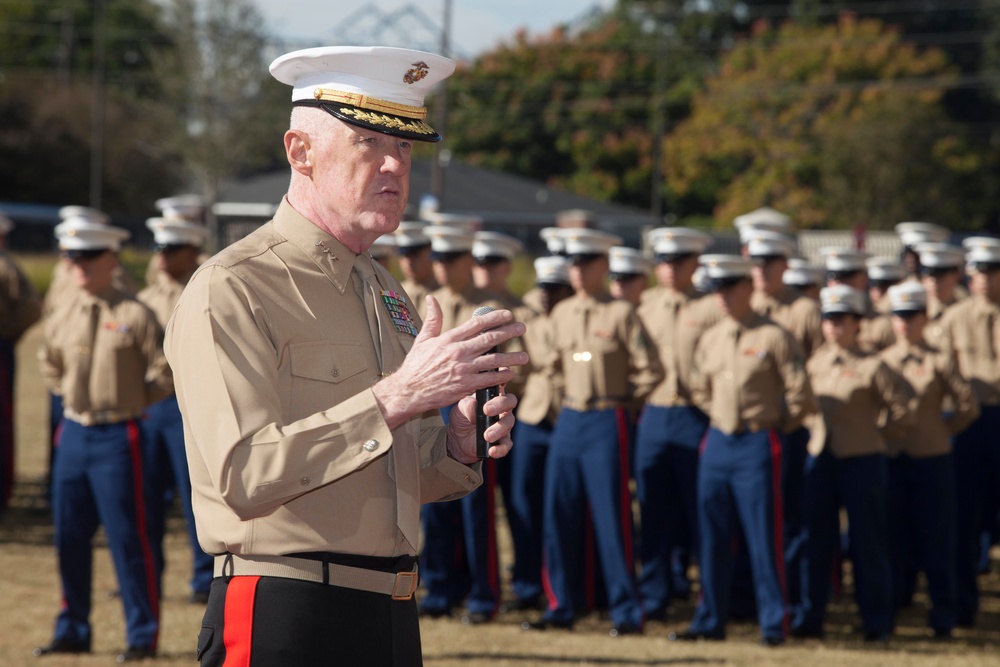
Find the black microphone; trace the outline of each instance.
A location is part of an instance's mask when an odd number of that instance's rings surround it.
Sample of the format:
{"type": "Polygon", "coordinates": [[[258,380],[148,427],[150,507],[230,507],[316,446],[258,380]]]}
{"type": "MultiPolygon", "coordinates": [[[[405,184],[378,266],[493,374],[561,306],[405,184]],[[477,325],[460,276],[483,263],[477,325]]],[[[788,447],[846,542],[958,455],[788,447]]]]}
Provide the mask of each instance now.
{"type": "MultiPolygon", "coordinates": [[[[499,416],[487,416],[484,412],[484,405],[491,399],[500,395],[500,389],[498,385],[476,390],[477,415],[476,420],[476,456],[481,460],[489,458],[488,451],[490,444],[485,438],[485,430],[499,421],[499,416]]],[[[483,306],[476,309],[473,313],[473,318],[493,312],[495,308],[488,306],[483,306]]],[[[486,354],[496,353],[497,348],[493,346],[486,354]]]]}

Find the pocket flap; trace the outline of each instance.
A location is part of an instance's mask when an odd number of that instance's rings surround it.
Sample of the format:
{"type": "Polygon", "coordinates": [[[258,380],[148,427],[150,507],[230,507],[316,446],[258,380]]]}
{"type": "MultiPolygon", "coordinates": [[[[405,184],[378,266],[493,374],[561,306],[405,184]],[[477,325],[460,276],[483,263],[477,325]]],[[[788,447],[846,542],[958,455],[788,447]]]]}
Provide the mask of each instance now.
{"type": "Polygon", "coordinates": [[[341,342],[319,341],[315,342],[292,344],[289,349],[292,376],[325,382],[338,383],[359,373],[367,368],[366,355],[359,342],[341,342]]]}

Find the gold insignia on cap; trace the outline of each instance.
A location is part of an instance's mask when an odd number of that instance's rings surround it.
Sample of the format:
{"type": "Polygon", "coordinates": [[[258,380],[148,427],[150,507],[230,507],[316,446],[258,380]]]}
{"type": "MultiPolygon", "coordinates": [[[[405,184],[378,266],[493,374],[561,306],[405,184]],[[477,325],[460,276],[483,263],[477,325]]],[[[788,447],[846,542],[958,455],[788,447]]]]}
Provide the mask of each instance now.
{"type": "Polygon", "coordinates": [[[911,295],[905,293],[901,295],[901,301],[905,302],[909,302],[911,299],[911,295]]]}
{"type": "Polygon", "coordinates": [[[348,104],[358,108],[377,112],[390,113],[412,119],[419,120],[425,119],[427,115],[426,107],[401,104],[365,95],[332,89],[318,87],[313,90],[314,99],[321,101],[329,101],[348,104]]]}
{"type": "Polygon", "coordinates": [[[339,110],[343,114],[374,125],[388,127],[392,129],[407,131],[418,134],[432,135],[436,133],[428,124],[420,120],[415,120],[411,122],[407,122],[395,117],[382,114],[372,113],[348,107],[344,107],[339,110]]]}
{"type": "Polygon", "coordinates": [[[832,303],[840,303],[841,299],[842,298],[838,295],[831,295],[828,300],[832,303]]]}
{"type": "Polygon", "coordinates": [[[667,240],[672,240],[676,237],[675,236],[673,232],[668,232],[668,233],[664,235],[664,239],[667,240]]]}
{"type": "Polygon", "coordinates": [[[426,77],[429,72],[429,66],[423,61],[416,61],[418,62],[412,63],[413,67],[407,71],[403,78],[404,81],[408,84],[416,83],[426,77]]]}
{"type": "Polygon", "coordinates": [[[72,237],[77,235],[77,231],[74,229],[70,229],[66,231],[66,236],[68,236],[72,237]]]}

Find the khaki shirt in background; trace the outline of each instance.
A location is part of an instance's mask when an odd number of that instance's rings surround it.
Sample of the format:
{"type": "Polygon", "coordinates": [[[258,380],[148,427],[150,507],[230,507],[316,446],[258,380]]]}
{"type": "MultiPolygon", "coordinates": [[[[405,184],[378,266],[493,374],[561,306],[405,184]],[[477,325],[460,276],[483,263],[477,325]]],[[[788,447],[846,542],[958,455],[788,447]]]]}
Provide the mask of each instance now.
{"type": "Polygon", "coordinates": [[[173,389],[171,374],[161,347],[162,330],[152,312],[133,297],[111,287],[96,297],[76,289],[76,297],[45,320],[44,340],[39,350],[39,359],[43,376],[52,392],[63,395],[64,410],[67,417],[84,424],[111,423],[139,417],[147,406],[170,395],[173,389]],[[95,322],[91,317],[95,308],[99,314],[95,322]]]}
{"type": "Polygon", "coordinates": [[[805,424],[811,431],[808,452],[816,457],[826,448],[837,458],[887,453],[885,440],[900,437],[916,423],[916,416],[910,411],[910,403],[914,398],[913,390],[877,356],[864,353],[856,349],[845,349],[826,343],[807,361],[808,374],[821,410],[819,418],[810,420],[805,424]]]}
{"type": "Polygon", "coordinates": [[[930,345],[943,350],[946,343],[945,332],[943,326],[945,313],[952,307],[966,297],[957,297],[950,302],[946,303],[934,297],[928,296],[927,313],[928,321],[924,334],[925,338],[930,345]]]}
{"type": "Polygon", "coordinates": [[[426,310],[425,297],[440,287],[434,280],[428,285],[424,285],[410,280],[406,280],[401,283],[402,288],[410,298],[411,302],[415,305],[416,311],[422,320],[426,315],[426,310]]]}
{"type": "Polygon", "coordinates": [[[523,338],[524,347],[529,356],[529,363],[527,367],[527,378],[522,396],[520,396],[517,411],[517,420],[527,424],[537,425],[547,420],[551,426],[555,424],[563,399],[564,381],[561,375],[556,372],[556,352],[554,346],[552,324],[548,316],[539,314],[532,319],[523,338]]]}
{"type": "Polygon", "coordinates": [[[179,282],[173,279],[164,272],[157,272],[152,284],[139,292],[137,298],[153,311],[160,325],[165,328],[174,309],[179,299],[187,281],[179,282]]]}
{"type": "Polygon", "coordinates": [[[774,321],[787,330],[799,344],[806,359],[823,344],[821,324],[822,318],[819,305],[813,299],[797,294],[787,287],[776,296],[771,296],[759,290],[754,291],[751,301],[751,306],[755,312],[774,321]]]}
{"type": "Polygon", "coordinates": [[[916,420],[915,426],[907,431],[902,437],[887,441],[888,454],[893,457],[903,453],[916,458],[944,455],[951,451],[951,436],[967,428],[980,414],[979,406],[970,386],[960,375],[953,357],[925,343],[913,345],[904,339],[880,353],[888,367],[908,383],[913,394],[909,408],[916,420]],[[948,415],[944,414],[946,397],[948,399],[948,415]]]}
{"type": "MultiPolygon", "coordinates": [[[[79,291],[74,282],[68,261],[60,258],[54,266],[50,283],[44,297],[43,308],[43,316],[47,316],[59,308],[62,303],[71,301],[79,291]]],[[[114,270],[112,277],[112,284],[115,289],[128,295],[135,295],[139,292],[138,284],[123,266],[119,264],[114,270]]]]}
{"type": "Polygon", "coordinates": [[[522,300],[525,306],[529,308],[537,314],[544,314],[545,310],[542,300],[542,289],[538,287],[534,287],[523,295],[522,300]]]}
{"type": "Polygon", "coordinates": [[[870,308],[860,321],[860,329],[858,335],[858,345],[863,352],[870,353],[876,353],[887,348],[896,342],[895,334],[893,330],[890,316],[870,308]]]}
{"type": "Polygon", "coordinates": [[[32,326],[41,316],[42,301],[34,287],[7,251],[0,249],[0,339],[16,344],[26,330],[32,326]]]}
{"type": "Polygon", "coordinates": [[[696,345],[702,334],[724,316],[713,295],[703,296],[693,290],[686,293],[659,286],[645,291],[637,311],[657,349],[664,372],[663,380],[654,388],[647,399],[648,404],[660,407],[686,406],[691,403],[689,380],[696,345]]]}
{"type": "Polygon", "coordinates": [[[713,427],[727,434],[774,429],[785,432],[794,431],[806,415],[816,412],[816,404],[804,367],[804,360],[799,346],[787,331],[773,321],[753,313],[745,324],[726,316],[707,331],[698,343],[691,375],[691,392],[694,403],[709,416],[713,427]]]}
{"type": "Polygon", "coordinates": [[[991,406],[1000,405],[1000,307],[981,295],[974,295],[948,308],[941,321],[942,332],[941,349],[953,351],[957,358],[959,371],[964,378],[969,381],[981,406],[991,406]]]}
{"type": "Polygon", "coordinates": [[[558,303],[550,315],[555,353],[551,360],[556,364],[552,372],[562,374],[565,388],[564,406],[581,411],[611,407],[627,407],[636,411],[651,391],[664,377],[658,353],[632,304],[604,294],[597,298],[577,294],[558,303]]]}
{"type": "MultiPolygon", "coordinates": [[[[178,399],[183,418],[199,541],[205,552],[268,555],[321,551],[380,556],[415,554],[417,548],[404,537],[397,520],[419,522],[419,516],[397,517],[397,477],[403,473],[388,454],[395,447],[417,448],[419,460],[419,479],[399,482],[404,489],[419,485],[420,503],[464,496],[482,482],[480,463],[468,467],[447,456],[446,431],[436,409],[390,432],[370,388],[401,364],[415,337],[411,331],[399,331],[386,319],[392,306],[401,322],[406,316],[396,304],[371,313],[351,276],[356,255],[297,212],[284,199],[273,220],[204,263],[190,280],[167,327],[166,352],[175,374],[178,399]]],[[[421,326],[415,309],[391,274],[375,262],[374,273],[390,301],[402,298],[413,326],[421,326]]]]}

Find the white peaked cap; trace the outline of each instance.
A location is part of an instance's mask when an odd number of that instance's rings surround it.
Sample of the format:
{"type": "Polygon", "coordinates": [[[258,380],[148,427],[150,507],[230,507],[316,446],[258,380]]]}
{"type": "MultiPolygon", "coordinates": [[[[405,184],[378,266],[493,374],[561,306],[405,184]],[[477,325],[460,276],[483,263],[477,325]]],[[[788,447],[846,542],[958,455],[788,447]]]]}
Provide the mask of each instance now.
{"type": "Polygon", "coordinates": [[[647,235],[647,241],[657,255],[674,255],[699,254],[705,251],[713,242],[713,238],[710,234],[694,229],[683,227],[659,227],[651,230],[647,235]]]}
{"type": "Polygon", "coordinates": [[[511,236],[491,231],[480,231],[475,234],[472,249],[473,256],[477,258],[496,257],[501,257],[507,260],[511,260],[524,249],[520,240],[511,236]]]}
{"type": "Polygon", "coordinates": [[[794,286],[800,286],[819,285],[825,282],[825,270],[823,267],[810,264],[807,260],[800,258],[789,258],[788,263],[788,268],[783,272],[782,280],[785,285],[794,286]]]}
{"type": "Polygon", "coordinates": [[[292,87],[292,105],[321,106],[328,112],[345,122],[381,132],[427,141],[440,141],[440,135],[426,123],[427,109],[423,106],[425,97],[435,84],[451,75],[456,67],[454,61],[439,55],[415,50],[382,46],[325,46],[294,51],[278,57],[271,63],[269,70],[275,79],[292,87]]]}
{"type": "Polygon", "coordinates": [[[475,238],[473,232],[463,228],[441,225],[430,225],[424,228],[424,233],[431,239],[432,252],[439,253],[450,253],[471,252],[475,238]]]}
{"type": "Polygon", "coordinates": [[[921,311],[925,311],[927,306],[928,296],[926,289],[919,282],[913,281],[908,281],[890,287],[887,292],[892,312],[921,311]]]}
{"type": "Polygon", "coordinates": [[[75,221],[84,222],[88,222],[94,224],[108,224],[110,221],[110,217],[102,211],[93,208],[75,205],[61,207],[59,211],[59,216],[63,222],[71,222],[75,221]]]}
{"type": "Polygon", "coordinates": [[[753,229],[760,229],[790,234],[792,225],[791,217],[772,208],[765,206],[738,216],[733,221],[733,226],[739,230],[741,242],[745,243],[745,234],[753,229]]]}
{"type": "Polygon", "coordinates": [[[705,267],[708,279],[713,281],[730,278],[741,278],[751,276],[753,267],[759,263],[739,255],[713,254],[709,255],[702,255],[699,259],[699,263],[705,267]]]}
{"type": "Polygon", "coordinates": [[[865,296],[863,292],[846,285],[841,284],[822,288],[820,292],[821,309],[822,313],[850,313],[862,316],[866,310],[865,296]]]}
{"type": "Polygon", "coordinates": [[[584,228],[560,228],[566,255],[607,254],[613,246],[621,245],[623,240],[618,236],[599,230],[584,228]]]}
{"type": "Polygon", "coordinates": [[[824,266],[827,271],[838,272],[850,272],[866,270],[866,262],[868,254],[850,248],[840,247],[832,247],[828,246],[820,249],[820,253],[824,260],[824,266]]]}
{"type": "Polygon", "coordinates": [[[919,256],[920,264],[925,267],[934,268],[956,268],[961,267],[965,260],[965,252],[960,247],[944,243],[920,243],[915,248],[919,256]]]}
{"type": "Polygon", "coordinates": [[[562,254],[565,248],[562,236],[558,227],[548,227],[540,230],[539,235],[546,244],[547,249],[552,255],[562,254]]]}
{"type": "Polygon", "coordinates": [[[118,250],[122,241],[131,236],[127,230],[100,223],[78,222],[71,224],[67,221],[54,228],[60,249],[65,251],[80,250],[98,250],[103,249],[118,250]]]}
{"type": "Polygon", "coordinates": [[[437,211],[427,211],[425,217],[426,220],[434,225],[451,227],[473,232],[481,226],[483,221],[481,217],[476,215],[455,213],[445,213],[437,211]]]}
{"type": "Polygon", "coordinates": [[[565,257],[559,256],[546,256],[537,258],[534,262],[534,267],[536,275],[536,284],[547,284],[570,285],[569,269],[570,263],[565,257]]]}
{"type": "Polygon", "coordinates": [[[392,234],[386,234],[377,238],[369,248],[369,254],[376,259],[382,259],[394,256],[396,251],[396,240],[392,234]]]}
{"type": "Polygon", "coordinates": [[[430,238],[426,235],[424,230],[428,226],[427,223],[416,221],[401,221],[394,233],[396,246],[401,249],[406,249],[430,245],[430,238]]]}
{"type": "Polygon", "coordinates": [[[164,245],[188,245],[199,247],[204,245],[208,232],[207,228],[203,225],[176,218],[167,218],[155,217],[146,220],[146,227],[153,232],[155,244],[164,245]]]}
{"type": "Polygon", "coordinates": [[[951,234],[950,230],[945,227],[931,223],[923,222],[902,222],[894,226],[895,231],[900,238],[900,240],[904,246],[911,248],[920,243],[931,242],[945,242],[950,238],[951,234]]]}
{"type": "Polygon", "coordinates": [[[874,257],[866,260],[866,267],[869,279],[875,281],[901,281],[907,277],[906,267],[894,258],[882,257],[874,257]]]}
{"type": "Polygon", "coordinates": [[[163,218],[179,218],[190,221],[197,222],[203,222],[205,205],[203,196],[195,194],[183,194],[156,200],[155,205],[160,212],[163,218]]]}
{"type": "Polygon", "coordinates": [[[751,228],[741,234],[741,242],[747,246],[747,253],[752,257],[781,256],[786,258],[796,253],[796,243],[793,238],[783,233],[765,229],[751,228]]]}
{"type": "Polygon", "coordinates": [[[653,267],[653,263],[638,250],[632,248],[621,246],[614,246],[609,251],[609,267],[610,273],[619,274],[649,275],[653,267]]]}

